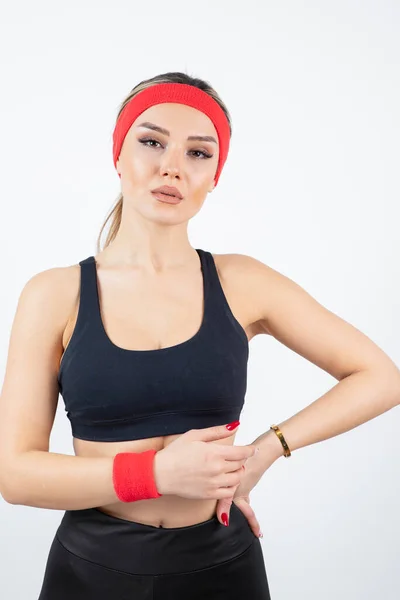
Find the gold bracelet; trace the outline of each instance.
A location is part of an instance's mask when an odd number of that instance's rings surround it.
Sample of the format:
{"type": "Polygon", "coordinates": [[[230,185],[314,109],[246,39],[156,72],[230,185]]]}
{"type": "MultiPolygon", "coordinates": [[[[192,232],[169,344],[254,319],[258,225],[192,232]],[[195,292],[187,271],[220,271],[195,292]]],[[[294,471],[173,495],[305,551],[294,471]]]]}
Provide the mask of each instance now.
{"type": "Polygon", "coordinates": [[[285,457],[289,457],[291,456],[291,452],[281,431],[277,425],[272,425],[271,424],[270,429],[274,430],[280,441],[284,449],[284,455],[285,457]]]}

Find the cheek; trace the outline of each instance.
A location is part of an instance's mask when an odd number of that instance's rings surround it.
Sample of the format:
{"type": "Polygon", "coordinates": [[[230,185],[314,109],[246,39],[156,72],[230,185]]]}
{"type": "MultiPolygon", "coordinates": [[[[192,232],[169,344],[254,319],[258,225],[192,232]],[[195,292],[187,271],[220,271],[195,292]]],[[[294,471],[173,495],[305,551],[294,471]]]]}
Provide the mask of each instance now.
{"type": "Polygon", "coordinates": [[[201,179],[200,177],[196,183],[196,188],[195,192],[197,196],[203,197],[203,198],[207,196],[209,189],[212,187],[213,183],[213,177],[214,173],[213,172],[211,173],[207,173],[207,175],[205,178],[204,173],[201,179]]]}
{"type": "Polygon", "coordinates": [[[137,181],[148,177],[154,170],[154,165],[152,160],[147,157],[143,157],[140,153],[136,153],[135,156],[130,157],[127,161],[126,168],[126,172],[131,176],[137,181]]]}
{"type": "Polygon", "coordinates": [[[207,188],[203,186],[203,187],[195,189],[191,195],[191,203],[198,208],[202,206],[206,199],[207,195],[207,188]]]}

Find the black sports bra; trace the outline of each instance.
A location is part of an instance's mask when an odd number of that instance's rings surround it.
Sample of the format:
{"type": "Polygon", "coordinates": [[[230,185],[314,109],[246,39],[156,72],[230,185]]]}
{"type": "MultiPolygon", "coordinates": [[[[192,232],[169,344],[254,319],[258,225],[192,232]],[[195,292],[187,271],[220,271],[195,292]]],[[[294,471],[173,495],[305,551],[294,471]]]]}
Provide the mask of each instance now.
{"type": "Polygon", "coordinates": [[[76,324],[62,359],[58,375],[59,391],[63,398],[74,438],[95,441],[126,441],[182,433],[194,428],[204,428],[239,420],[247,387],[247,369],[249,346],[246,333],[231,311],[221,286],[212,253],[196,248],[200,258],[203,278],[204,308],[202,325],[193,337],[174,346],[151,350],[128,350],[115,345],[106,334],[101,317],[95,256],[91,256],[81,261],[80,300],[76,324]]]}

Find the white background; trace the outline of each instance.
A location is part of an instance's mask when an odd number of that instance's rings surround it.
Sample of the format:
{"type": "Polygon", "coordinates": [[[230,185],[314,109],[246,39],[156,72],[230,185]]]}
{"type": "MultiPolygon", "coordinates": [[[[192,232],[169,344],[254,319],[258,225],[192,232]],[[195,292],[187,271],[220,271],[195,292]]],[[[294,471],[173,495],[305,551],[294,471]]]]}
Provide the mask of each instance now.
{"type": "MultiPolygon", "coordinates": [[[[394,0],[356,1],[214,2],[99,2],[80,0],[63,4],[46,1],[3,3],[0,20],[1,80],[0,110],[1,138],[1,259],[0,368],[4,374],[10,330],[21,288],[32,275],[48,268],[73,264],[94,253],[97,234],[118,193],[120,182],[112,163],[111,138],[119,103],[139,81],[167,71],[183,71],[211,82],[227,105],[233,120],[232,148],[218,185],[189,227],[191,245],[218,253],[238,252],[253,256],[295,280],[325,306],[364,332],[399,365],[400,298],[399,271],[400,5],[394,0]]],[[[294,452],[290,459],[281,458],[268,470],[251,495],[264,535],[262,544],[272,599],[396,600],[400,597],[399,437],[400,415],[398,407],[349,432],[294,452]]],[[[337,380],[270,337],[258,335],[250,344],[248,388],[236,444],[247,444],[274,423],[283,421],[327,391],[337,380]]],[[[8,504],[0,499],[0,597],[9,600],[35,600],[39,593],[48,551],[63,512],[8,504]]],[[[73,454],[69,425],[61,398],[50,443],[52,451],[73,454]]]]}

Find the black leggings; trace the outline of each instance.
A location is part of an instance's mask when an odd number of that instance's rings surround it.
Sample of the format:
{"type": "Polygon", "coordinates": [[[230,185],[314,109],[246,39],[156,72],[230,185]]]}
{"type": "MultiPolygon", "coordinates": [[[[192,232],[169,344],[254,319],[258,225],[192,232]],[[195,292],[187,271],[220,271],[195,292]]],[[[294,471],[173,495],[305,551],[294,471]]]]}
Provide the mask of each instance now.
{"type": "Polygon", "coordinates": [[[221,524],[215,515],[209,520],[193,525],[174,528],[161,528],[113,517],[95,508],[65,512],[52,543],[46,565],[42,587],[38,600],[257,600],[271,600],[260,540],[254,534],[241,510],[233,502],[230,512],[230,522],[228,528],[221,524]]]}

